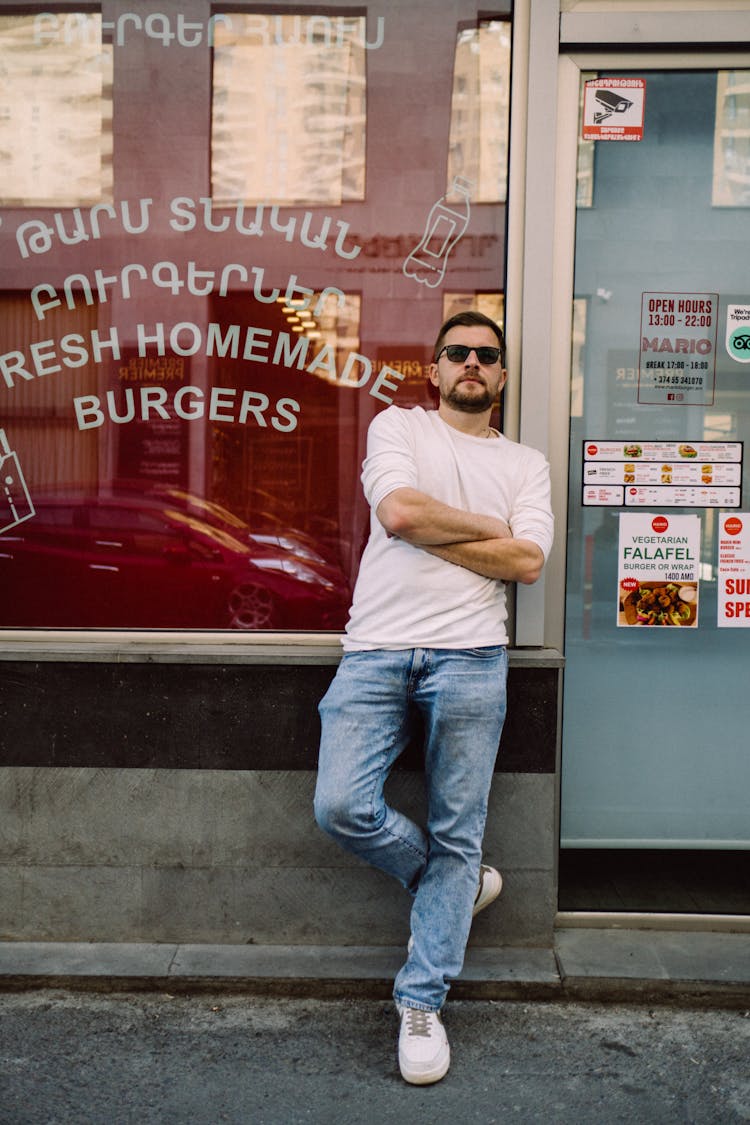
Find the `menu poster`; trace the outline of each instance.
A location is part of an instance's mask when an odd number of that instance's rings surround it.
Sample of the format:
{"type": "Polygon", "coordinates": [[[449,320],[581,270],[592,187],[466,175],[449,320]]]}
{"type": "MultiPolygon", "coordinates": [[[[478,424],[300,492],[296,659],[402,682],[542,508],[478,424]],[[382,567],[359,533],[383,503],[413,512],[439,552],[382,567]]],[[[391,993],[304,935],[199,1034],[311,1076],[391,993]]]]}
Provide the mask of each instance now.
{"type": "Polygon", "coordinates": [[[617,623],[619,627],[696,627],[698,621],[700,540],[701,526],[699,517],[687,515],[667,516],[650,513],[620,514],[618,564],[618,612],[617,623]]]}
{"type": "Polygon", "coordinates": [[[636,508],[668,507],[737,508],[741,507],[743,442],[699,441],[626,441],[586,439],[583,443],[583,486],[582,501],[584,506],[620,506],[636,508]]]}
{"type": "Polygon", "coordinates": [[[726,516],[721,520],[719,528],[717,622],[718,627],[750,627],[750,514],[741,513],[726,516]]]}

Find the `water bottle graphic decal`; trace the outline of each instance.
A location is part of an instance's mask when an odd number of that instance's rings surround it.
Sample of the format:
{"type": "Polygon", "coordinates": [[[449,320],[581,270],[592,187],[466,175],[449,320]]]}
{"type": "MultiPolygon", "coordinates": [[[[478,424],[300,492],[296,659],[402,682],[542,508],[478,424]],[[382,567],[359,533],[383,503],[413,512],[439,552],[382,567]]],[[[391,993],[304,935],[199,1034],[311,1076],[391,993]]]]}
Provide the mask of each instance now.
{"type": "Polygon", "coordinates": [[[0,500],[0,533],[16,526],[36,514],[24,479],[16,453],[12,451],[6,437],[4,429],[0,429],[0,479],[3,491],[0,500]]]}
{"type": "Polygon", "coordinates": [[[472,182],[457,176],[453,181],[450,191],[433,205],[428,216],[423,237],[404,262],[402,269],[404,275],[433,289],[441,284],[445,274],[449,255],[467,229],[470,213],[470,202],[469,191],[472,182]],[[456,202],[448,202],[447,195],[461,196],[456,202]]]}

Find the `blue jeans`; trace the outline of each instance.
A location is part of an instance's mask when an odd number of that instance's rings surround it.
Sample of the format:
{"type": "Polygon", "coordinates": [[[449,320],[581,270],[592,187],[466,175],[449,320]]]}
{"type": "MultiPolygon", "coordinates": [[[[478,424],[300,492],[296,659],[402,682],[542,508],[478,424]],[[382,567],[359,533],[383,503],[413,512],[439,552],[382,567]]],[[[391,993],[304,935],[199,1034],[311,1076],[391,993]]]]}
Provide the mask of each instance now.
{"type": "Polygon", "coordinates": [[[475,649],[451,650],[430,649],[380,650],[345,654],[334,680],[320,704],[322,731],[315,809],[317,823],[344,848],[396,878],[413,896],[411,916],[412,950],[394,983],[396,1003],[428,1010],[440,1010],[451,982],[461,972],[477,888],[488,799],[506,708],[507,653],[503,646],[475,649]],[[425,730],[425,779],[427,795],[427,823],[425,829],[385,803],[383,791],[389,771],[409,741],[412,708],[421,711],[425,730]]]}

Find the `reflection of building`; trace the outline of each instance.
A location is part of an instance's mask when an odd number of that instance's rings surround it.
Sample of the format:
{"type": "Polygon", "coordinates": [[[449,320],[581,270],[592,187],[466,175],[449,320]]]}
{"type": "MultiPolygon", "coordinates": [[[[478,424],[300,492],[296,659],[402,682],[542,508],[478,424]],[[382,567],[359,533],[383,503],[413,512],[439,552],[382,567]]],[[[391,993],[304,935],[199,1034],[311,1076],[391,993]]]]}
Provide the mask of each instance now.
{"type": "Polygon", "coordinates": [[[53,30],[42,31],[43,25],[30,16],[0,16],[0,204],[74,207],[112,199],[112,47],[102,42],[100,15],[75,13],[54,18],[53,30]]]}
{"type": "Polygon", "coordinates": [[[511,40],[510,21],[490,20],[459,33],[455,56],[451,124],[449,177],[460,176],[473,183],[472,198],[477,202],[506,201],[508,139],[510,108],[510,58],[511,40]]]}
{"type": "Polygon", "coordinates": [[[276,16],[272,41],[267,34],[259,37],[255,17],[232,14],[230,27],[218,23],[215,33],[212,132],[212,196],[218,202],[261,202],[334,204],[363,197],[366,124],[364,18],[348,20],[337,31],[336,40],[321,25],[321,17],[276,16]]]}
{"type": "Polygon", "coordinates": [[[717,76],[716,105],[716,132],[714,146],[715,163],[714,168],[713,199],[714,206],[750,206],[750,76],[747,71],[722,71],[717,76]]]}

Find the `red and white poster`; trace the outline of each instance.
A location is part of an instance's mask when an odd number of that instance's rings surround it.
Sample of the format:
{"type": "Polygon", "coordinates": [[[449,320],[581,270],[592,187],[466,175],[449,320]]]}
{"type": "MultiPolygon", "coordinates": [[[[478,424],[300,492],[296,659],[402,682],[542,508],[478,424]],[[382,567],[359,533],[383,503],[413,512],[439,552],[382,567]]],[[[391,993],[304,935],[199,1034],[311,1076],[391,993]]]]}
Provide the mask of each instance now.
{"type": "Polygon", "coordinates": [[[750,514],[744,513],[722,515],[719,526],[717,621],[718,627],[750,627],[750,514]]]}
{"type": "Polygon", "coordinates": [[[698,621],[700,539],[701,520],[697,515],[621,514],[619,532],[618,614],[617,625],[623,627],[646,627],[695,628],[698,621]]]}
{"type": "Polygon", "coordinates": [[[584,89],[582,138],[586,140],[629,141],[639,141],[643,139],[646,81],[642,78],[599,78],[586,81],[584,89]]]}

